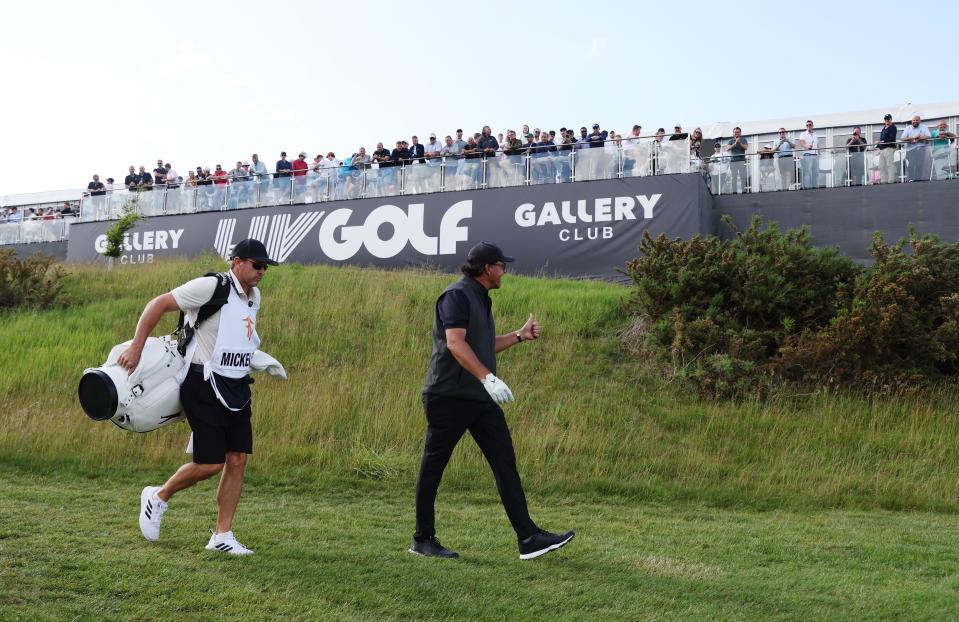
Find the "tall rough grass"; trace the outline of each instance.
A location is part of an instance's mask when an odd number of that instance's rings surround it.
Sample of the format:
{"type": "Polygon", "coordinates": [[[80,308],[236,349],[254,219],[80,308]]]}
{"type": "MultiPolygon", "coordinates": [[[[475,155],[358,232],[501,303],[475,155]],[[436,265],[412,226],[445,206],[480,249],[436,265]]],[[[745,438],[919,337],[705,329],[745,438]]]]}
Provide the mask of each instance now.
{"type": "MultiPolygon", "coordinates": [[[[520,346],[501,354],[499,375],[512,387],[518,401],[506,407],[523,479],[531,490],[620,494],[640,498],[689,499],[722,506],[781,507],[872,507],[956,510],[959,425],[953,393],[880,401],[848,395],[810,395],[760,402],[706,404],[662,382],[620,347],[626,289],[611,283],[509,277],[493,296],[499,332],[518,328],[532,311],[545,328],[539,343],[520,346]]],[[[254,457],[249,466],[254,476],[298,482],[369,479],[409,486],[415,478],[425,424],[419,395],[429,353],[433,301],[454,275],[426,272],[288,265],[270,270],[262,284],[264,302],[258,325],[264,349],[284,363],[291,378],[286,383],[259,376],[254,387],[254,457]]],[[[92,476],[102,471],[167,469],[182,461],[189,429],[184,423],[141,436],[86,418],[76,399],[76,386],[83,368],[101,364],[112,345],[130,338],[145,301],[194,276],[225,267],[216,257],[167,262],[147,267],[119,267],[109,274],[93,266],[71,266],[67,285],[73,308],[0,314],[0,461],[28,464],[41,474],[48,469],[73,469],[92,476]]],[[[492,479],[477,447],[466,439],[458,449],[444,479],[444,486],[489,488],[492,479]]],[[[176,318],[169,316],[154,334],[171,331],[176,318]]]]}

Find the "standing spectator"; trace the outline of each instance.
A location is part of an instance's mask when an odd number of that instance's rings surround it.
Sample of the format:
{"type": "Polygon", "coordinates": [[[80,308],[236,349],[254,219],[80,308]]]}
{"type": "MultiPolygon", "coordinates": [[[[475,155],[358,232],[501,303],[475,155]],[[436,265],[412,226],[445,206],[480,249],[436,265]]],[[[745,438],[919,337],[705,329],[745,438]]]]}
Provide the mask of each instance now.
{"type": "Polygon", "coordinates": [[[197,211],[208,211],[212,208],[214,191],[212,178],[208,167],[198,167],[200,170],[198,174],[196,183],[197,187],[196,207],[197,211]]]}
{"type": "Polygon", "coordinates": [[[234,168],[229,171],[228,178],[230,182],[229,199],[229,208],[232,209],[249,206],[250,192],[250,185],[246,183],[249,179],[248,164],[245,168],[241,161],[237,161],[234,168]]]}
{"type": "Polygon", "coordinates": [[[367,190],[367,196],[383,196],[392,192],[394,183],[395,173],[392,169],[393,165],[391,158],[390,151],[384,147],[383,142],[377,142],[377,148],[373,151],[371,162],[377,166],[379,170],[377,174],[368,179],[374,181],[373,187],[367,190]]]}
{"type": "Polygon", "coordinates": [[[540,137],[538,142],[534,143],[531,149],[530,166],[531,177],[534,183],[553,183],[555,180],[555,172],[552,161],[557,149],[554,142],[547,132],[541,132],[540,137]]]}
{"type": "Polygon", "coordinates": [[[292,163],[287,160],[287,155],[285,151],[281,151],[280,158],[276,163],[274,177],[273,179],[292,176],[292,163]]]}
{"type": "Polygon", "coordinates": [[[165,174],[165,178],[166,184],[168,188],[176,188],[178,185],[180,180],[177,172],[173,168],[171,163],[168,162],[164,164],[165,174]]]}
{"type": "Polygon", "coordinates": [[[157,159],[157,167],[153,171],[154,181],[155,185],[159,186],[165,183],[166,175],[166,170],[162,159],[157,159]]]}
{"type": "Polygon", "coordinates": [[[141,165],[139,168],[139,172],[137,182],[137,188],[141,191],[147,191],[152,190],[153,180],[151,174],[145,170],[145,166],[141,165]]]}
{"type": "Polygon", "coordinates": [[[105,195],[105,188],[104,184],[100,180],[98,174],[94,174],[92,181],[88,183],[87,189],[89,192],[90,196],[101,196],[105,195]]]}
{"type": "Polygon", "coordinates": [[[956,135],[947,129],[947,124],[945,120],[941,120],[936,128],[931,131],[932,142],[933,146],[933,177],[936,179],[950,179],[955,173],[952,157],[954,150],[950,148],[950,144],[954,142],[956,135]]]}
{"type": "Polygon", "coordinates": [[[139,181],[138,176],[135,171],[135,168],[132,164],[129,168],[129,174],[125,177],[124,182],[125,187],[131,192],[136,191],[139,181]]]}
{"type": "Polygon", "coordinates": [[[642,127],[638,124],[634,124],[630,135],[623,141],[624,161],[624,176],[632,176],[636,174],[635,169],[641,146],[640,136],[642,127]]]}
{"type": "Polygon", "coordinates": [[[303,178],[296,181],[304,182],[310,164],[306,163],[307,153],[301,151],[298,155],[297,159],[292,162],[291,166],[293,178],[303,178]]]}
{"type": "Polygon", "coordinates": [[[400,166],[405,163],[408,158],[409,152],[404,145],[404,141],[400,140],[401,141],[396,141],[394,149],[390,152],[390,161],[396,166],[400,166]]]}
{"type": "Polygon", "coordinates": [[[880,151],[880,175],[882,183],[893,183],[897,182],[899,176],[896,170],[895,156],[897,149],[897,128],[893,123],[891,114],[888,113],[884,115],[884,126],[880,134],[880,138],[877,144],[880,151]]]}
{"type": "Polygon", "coordinates": [[[424,146],[418,142],[418,136],[411,136],[412,144],[409,148],[409,158],[411,158],[415,164],[421,164],[426,162],[423,156],[425,155],[425,150],[424,146]]]}
{"type": "Polygon", "coordinates": [[[18,210],[17,206],[11,206],[9,210],[7,217],[7,223],[18,223],[22,222],[22,214],[18,210]]]}
{"type": "Polygon", "coordinates": [[[307,156],[306,152],[301,151],[291,165],[292,173],[294,180],[294,187],[293,189],[295,202],[307,202],[306,192],[308,188],[307,179],[307,174],[310,167],[306,160],[307,156]]]}
{"type": "Polygon", "coordinates": [[[390,154],[389,150],[385,149],[382,142],[378,142],[377,147],[374,151],[371,159],[373,163],[379,163],[380,166],[389,166],[390,162],[390,154]]]}
{"type": "Polygon", "coordinates": [[[104,190],[109,193],[112,193],[114,189],[114,180],[112,177],[108,177],[105,184],[104,185],[104,190]]]}
{"type": "Polygon", "coordinates": [[[717,194],[728,193],[729,186],[728,161],[728,157],[725,153],[720,142],[716,141],[713,145],[713,153],[710,159],[709,169],[711,180],[711,189],[713,194],[717,194]]]}
{"type": "Polygon", "coordinates": [[[259,204],[265,203],[265,197],[268,192],[269,184],[269,174],[266,165],[258,159],[258,154],[253,153],[251,157],[252,162],[250,167],[250,171],[257,183],[257,187],[259,198],[259,204]]]}
{"type": "Polygon", "coordinates": [[[227,172],[224,170],[220,164],[215,164],[215,170],[212,174],[214,184],[219,186],[227,184],[228,180],[227,172]]]}
{"type": "Polygon", "coordinates": [[[220,164],[216,164],[214,172],[211,176],[213,180],[214,186],[213,202],[212,209],[217,210],[224,209],[225,197],[228,181],[227,173],[220,164]]]}
{"type": "Polygon", "coordinates": [[[477,146],[484,157],[489,158],[494,156],[499,147],[499,143],[492,135],[490,127],[487,125],[482,128],[482,135],[477,141],[477,146]]]}
{"type": "Polygon", "coordinates": [[[445,157],[446,156],[452,157],[458,154],[451,152],[452,148],[453,150],[454,144],[451,135],[446,135],[444,139],[444,144],[440,151],[440,155],[445,157]]]}
{"type": "Polygon", "coordinates": [[[280,159],[276,162],[274,175],[273,186],[278,195],[275,201],[280,204],[284,204],[289,202],[292,188],[289,179],[292,174],[292,163],[288,161],[286,152],[282,151],[280,155],[280,159]]]}
{"type": "Polygon", "coordinates": [[[243,165],[241,161],[236,161],[235,168],[230,170],[228,173],[228,179],[232,182],[240,182],[245,181],[248,179],[246,170],[244,170],[243,165]]]}
{"type": "Polygon", "coordinates": [[[431,133],[429,137],[429,142],[424,147],[427,158],[429,158],[429,163],[435,166],[439,165],[441,156],[442,146],[437,140],[435,133],[431,133]]]}
{"type": "Polygon", "coordinates": [[[680,140],[684,140],[689,137],[687,133],[683,132],[682,128],[680,124],[676,124],[674,127],[674,133],[670,136],[669,140],[672,141],[680,140]]]}
{"type": "Polygon", "coordinates": [[[522,154],[523,148],[523,144],[516,135],[514,130],[511,129],[507,131],[507,136],[505,140],[502,144],[502,150],[505,155],[510,156],[522,154]]]}
{"type": "Polygon", "coordinates": [[[800,148],[803,150],[801,162],[802,162],[802,187],[806,189],[818,187],[819,158],[818,157],[818,139],[814,132],[814,125],[811,120],[807,120],[806,125],[806,130],[800,134],[799,139],[800,148]]]}
{"type": "Polygon", "coordinates": [[[470,137],[464,150],[463,174],[469,178],[472,183],[471,187],[479,187],[482,177],[482,164],[479,160],[484,156],[475,137],[470,137]]]}
{"type": "Polygon", "coordinates": [[[733,131],[733,138],[728,140],[726,150],[730,156],[728,159],[729,169],[729,177],[731,185],[731,190],[733,193],[742,192],[746,192],[748,187],[748,177],[745,154],[748,147],[748,142],[746,138],[741,135],[741,128],[735,127],[733,131]]]}
{"type": "Polygon", "coordinates": [[[846,145],[849,156],[850,186],[863,185],[865,172],[865,152],[867,144],[865,140],[861,135],[861,127],[855,127],[853,131],[853,136],[847,140],[846,145]]]}
{"type": "Polygon", "coordinates": [[[457,156],[462,154],[465,149],[467,143],[463,138],[463,129],[457,129],[455,133],[456,137],[453,141],[452,150],[452,154],[457,156]]]}
{"type": "Polygon", "coordinates": [[[64,202],[59,211],[60,217],[66,217],[71,216],[75,214],[72,204],[69,202],[64,202]]]}
{"type": "Polygon", "coordinates": [[[912,117],[912,123],[904,129],[901,139],[906,143],[906,160],[908,181],[926,180],[930,178],[927,163],[930,159],[929,148],[929,142],[931,134],[928,128],[920,122],[920,116],[917,114],[912,117]]]}
{"type": "Polygon", "coordinates": [[[778,133],[778,137],[773,143],[773,148],[776,152],[776,156],[780,175],[781,190],[790,190],[795,180],[795,170],[794,155],[795,143],[788,138],[785,128],[780,127],[778,133]]]}
{"type": "Polygon", "coordinates": [[[771,142],[763,145],[759,152],[759,188],[761,192],[775,190],[775,154],[774,143],[771,142]]]}
{"type": "Polygon", "coordinates": [[[594,123],[592,126],[592,132],[588,135],[589,148],[602,148],[608,135],[604,132],[602,132],[598,123],[594,123]]]}

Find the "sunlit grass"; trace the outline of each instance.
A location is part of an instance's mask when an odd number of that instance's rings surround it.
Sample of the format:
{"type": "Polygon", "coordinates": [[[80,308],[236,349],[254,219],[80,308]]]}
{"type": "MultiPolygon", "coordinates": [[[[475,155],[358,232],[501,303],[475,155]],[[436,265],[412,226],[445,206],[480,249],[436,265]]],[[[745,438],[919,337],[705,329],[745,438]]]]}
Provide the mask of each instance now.
{"type": "MultiPolygon", "coordinates": [[[[524,483],[533,491],[627,495],[636,499],[691,499],[718,506],[910,508],[953,511],[959,506],[959,425],[953,393],[893,400],[823,395],[750,403],[706,404],[652,374],[620,348],[622,286],[610,283],[509,277],[493,296],[499,332],[517,329],[533,311],[545,327],[540,343],[519,346],[501,354],[499,375],[512,387],[518,401],[506,407],[524,483]]],[[[416,475],[424,428],[420,392],[431,344],[432,305],[438,293],[456,276],[432,272],[289,265],[270,270],[263,282],[263,305],[258,326],[264,350],[281,360],[291,375],[287,383],[259,377],[254,387],[255,452],[250,471],[274,480],[381,480],[409,488],[416,475]]],[[[75,305],[57,311],[8,313],[0,317],[0,460],[42,469],[63,468],[89,474],[104,470],[169,468],[183,460],[188,428],[182,424],[141,436],[84,417],[75,396],[82,369],[101,364],[111,346],[130,338],[146,300],[202,272],[224,268],[217,258],[208,256],[195,261],[168,261],[146,268],[121,266],[110,273],[93,266],[71,266],[68,288],[75,305]]],[[[464,490],[489,483],[485,462],[473,443],[466,440],[455,454],[443,485],[464,490]]],[[[156,333],[170,332],[176,319],[171,314],[156,333]]]]}

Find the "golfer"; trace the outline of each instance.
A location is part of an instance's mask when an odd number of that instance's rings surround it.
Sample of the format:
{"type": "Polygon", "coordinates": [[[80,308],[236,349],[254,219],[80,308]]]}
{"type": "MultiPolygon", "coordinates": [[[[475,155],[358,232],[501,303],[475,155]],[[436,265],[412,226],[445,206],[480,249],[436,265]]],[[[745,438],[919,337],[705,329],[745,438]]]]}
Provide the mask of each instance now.
{"type": "Polygon", "coordinates": [[[247,455],[252,453],[250,362],[260,343],[256,330],[256,319],[260,304],[258,285],[269,265],[276,265],[260,241],[247,238],[234,247],[229,272],[225,275],[200,277],[150,301],[140,317],[132,344],[119,356],[118,363],[131,372],[137,367],[146,339],[165,313],[183,310],[188,325],[196,328],[185,355],[187,365],[180,392],[180,399],[193,434],[193,461],[183,465],[161,486],[148,486],[142,490],[139,523],[143,536],[151,542],[159,539],[161,521],[171,497],[177,492],[222,472],[217,492],[218,515],[216,525],[206,549],[237,555],[247,555],[254,552],[238,542],[232,531],[232,521],[242,490],[247,455]],[[196,322],[199,309],[211,302],[222,276],[224,285],[229,284],[227,302],[197,326],[196,322]]]}
{"type": "Polygon", "coordinates": [[[461,267],[464,277],[446,288],[435,304],[432,354],[423,391],[423,400],[427,423],[425,446],[416,489],[416,529],[409,552],[426,556],[454,558],[459,554],[445,548],[435,537],[434,504],[443,472],[458,441],[468,429],[482,451],[493,472],[501,499],[518,540],[520,559],[531,559],[562,547],[574,537],[574,533],[554,534],[538,528],[529,515],[525,496],[517,469],[511,437],[500,405],[514,400],[511,391],[496,375],[496,354],[517,344],[538,339],[541,327],[532,314],[520,330],[496,336],[489,290],[498,289],[513,257],[505,256],[500,248],[490,243],[480,243],[471,249],[465,263],[461,267]]]}

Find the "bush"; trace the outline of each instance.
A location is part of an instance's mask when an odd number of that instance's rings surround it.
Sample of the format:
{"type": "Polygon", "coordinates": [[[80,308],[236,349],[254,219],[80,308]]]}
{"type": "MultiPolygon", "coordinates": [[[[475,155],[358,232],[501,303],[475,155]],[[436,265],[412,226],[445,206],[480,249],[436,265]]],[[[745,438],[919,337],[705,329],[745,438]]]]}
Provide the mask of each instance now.
{"type": "Polygon", "coordinates": [[[902,392],[932,380],[953,377],[959,373],[959,244],[944,244],[935,236],[911,237],[889,247],[877,233],[870,250],[875,264],[864,269],[831,248],[815,249],[806,228],[781,233],[774,224],[762,230],[757,216],[748,229],[725,241],[712,236],[687,241],[644,235],[640,248],[643,256],[627,263],[624,273],[632,279],[635,288],[625,307],[641,330],[632,330],[633,346],[676,377],[692,383],[705,398],[763,394],[783,381],[814,386],[854,386],[874,390],[902,392]]]}
{"type": "Polygon", "coordinates": [[[67,301],[63,290],[65,273],[56,263],[56,258],[37,253],[24,260],[18,258],[14,249],[1,249],[0,254],[0,309],[21,307],[46,308],[65,305],[67,301]]]}

